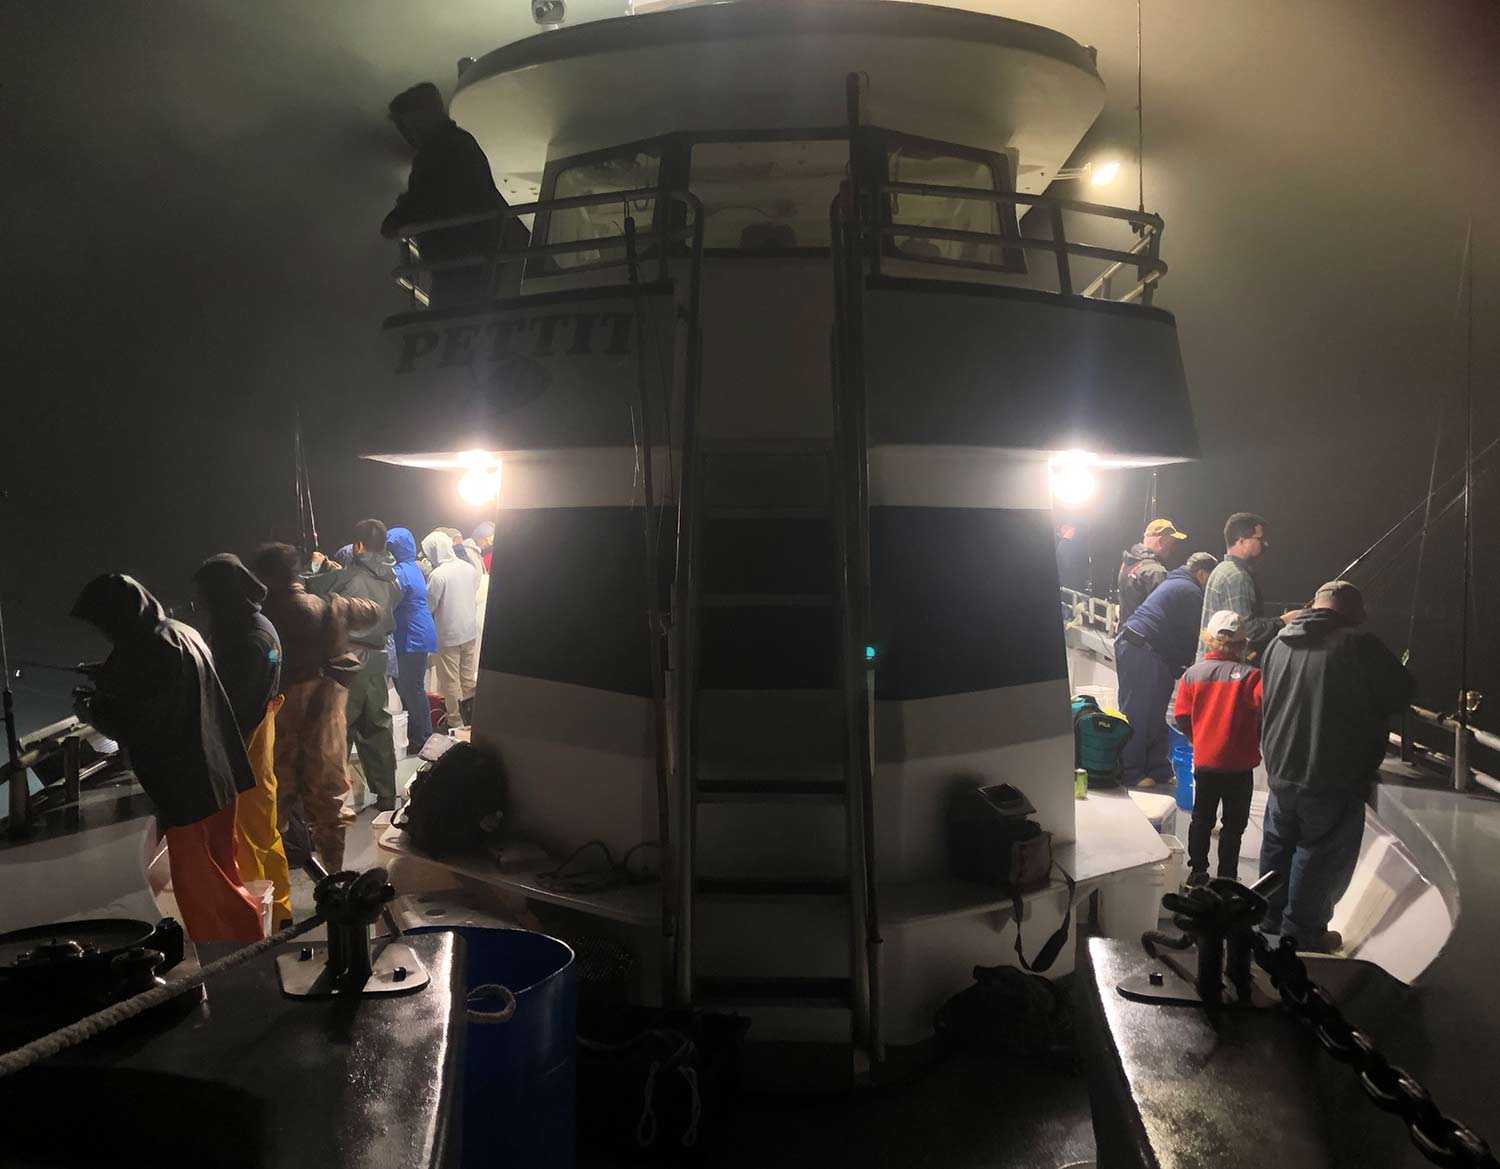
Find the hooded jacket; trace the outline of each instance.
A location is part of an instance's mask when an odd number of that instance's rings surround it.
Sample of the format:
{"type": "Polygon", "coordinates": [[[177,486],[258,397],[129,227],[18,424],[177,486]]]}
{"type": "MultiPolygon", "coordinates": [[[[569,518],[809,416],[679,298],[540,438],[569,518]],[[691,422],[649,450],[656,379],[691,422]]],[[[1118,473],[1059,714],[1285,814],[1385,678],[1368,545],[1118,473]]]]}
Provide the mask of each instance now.
{"type": "Polygon", "coordinates": [[[325,665],[349,652],[349,630],[374,624],[381,619],[382,609],[376,602],[362,598],[352,599],[337,595],[325,597],[310,594],[294,573],[295,565],[274,555],[256,558],[256,566],[267,589],[264,612],[276,628],[282,647],[281,683],[284,689],[322,677],[325,665]]]}
{"type": "Polygon", "coordinates": [[[1268,646],[1263,665],[1262,749],[1270,780],[1326,789],[1363,786],[1374,779],[1387,749],[1390,716],[1403,712],[1415,689],[1411,675],[1373,633],[1362,631],[1332,609],[1308,609],[1295,616],[1268,646]]]}
{"type": "Polygon", "coordinates": [[[1125,622],[1156,588],[1166,580],[1168,572],[1155,553],[1143,543],[1137,543],[1124,553],[1117,580],[1121,623],[1125,622]]]}
{"type": "Polygon", "coordinates": [[[268,590],[234,554],[220,554],[207,559],[193,576],[209,615],[209,640],[216,670],[229,700],[242,737],[248,738],[264,719],[268,705],[279,690],[282,651],[277,631],[260,610],[268,590]]]}
{"type": "Polygon", "coordinates": [[[441,531],[434,531],[423,539],[423,550],[433,567],[433,572],[427,583],[428,603],[435,624],[438,645],[443,648],[463,645],[477,638],[477,597],[481,575],[470,562],[456,557],[451,537],[441,531]]]}
{"type": "Polygon", "coordinates": [[[398,527],[388,530],[387,548],[394,560],[394,576],[400,590],[400,598],[395,608],[394,621],[395,648],[397,653],[434,653],[439,647],[436,630],[428,604],[428,587],[426,579],[418,564],[415,539],[409,529],[398,527]]]}
{"type": "Polygon", "coordinates": [[[198,822],[233,804],[239,793],[255,788],[255,780],[239,727],[204,640],[190,626],[168,619],[158,601],[132,577],[110,574],[94,578],[81,592],[70,613],[101,630],[114,646],[95,676],[96,690],[90,702],[90,720],[103,733],[122,742],[128,750],[134,772],[155,805],[161,822],[171,828],[198,822]]]}
{"type": "Polygon", "coordinates": [[[1199,639],[1203,592],[1192,572],[1184,565],[1172,570],[1139,606],[1123,626],[1145,640],[1155,654],[1178,671],[1192,664],[1199,639]]]}
{"type": "MultiPolygon", "coordinates": [[[[386,651],[387,636],[395,627],[395,613],[403,597],[403,590],[397,581],[391,556],[386,551],[355,553],[350,548],[350,561],[339,571],[318,574],[305,580],[306,591],[316,596],[336,595],[350,599],[360,599],[374,601],[382,609],[380,618],[367,625],[350,621],[349,643],[352,649],[366,662],[374,653],[386,651]]],[[[391,535],[405,529],[393,529],[391,535]]]]}

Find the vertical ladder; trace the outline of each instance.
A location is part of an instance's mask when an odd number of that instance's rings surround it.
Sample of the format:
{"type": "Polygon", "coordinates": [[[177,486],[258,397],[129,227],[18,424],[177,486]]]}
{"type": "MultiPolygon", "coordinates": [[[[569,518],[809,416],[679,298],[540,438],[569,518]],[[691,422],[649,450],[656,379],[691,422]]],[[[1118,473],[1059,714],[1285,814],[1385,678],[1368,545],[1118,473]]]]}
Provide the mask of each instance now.
{"type": "Polygon", "coordinates": [[[867,1069],[873,1051],[866,941],[867,838],[861,761],[851,757],[846,726],[848,672],[842,668],[847,597],[839,556],[841,490],[834,448],[825,440],[707,445],[684,470],[693,482],[684,495],[700,502],[690,512],[688,596],[678,600],[686,629],[681,643],[679,708],[682,815],[679,842],[680,915],[677,992],[680,999],[706,1006],[772,1011],[796,1033],[799,1010],[847,1011],[856,1075],[867,1069]],[[754,952],[748,938],[739,961],[735,941],[713,927],[757,918],[784,953],[754,952]],[[838,920],[845,940],[829,953],[827,924],[838,920]]]}

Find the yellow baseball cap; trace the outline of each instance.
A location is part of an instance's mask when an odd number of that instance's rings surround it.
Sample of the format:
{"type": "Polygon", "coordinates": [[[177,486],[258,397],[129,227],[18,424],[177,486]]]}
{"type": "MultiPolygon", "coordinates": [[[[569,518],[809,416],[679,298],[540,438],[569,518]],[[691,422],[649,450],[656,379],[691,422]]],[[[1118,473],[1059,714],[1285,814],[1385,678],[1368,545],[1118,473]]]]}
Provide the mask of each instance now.
{"type": "Polygon", "coordinates": [[[1187,538],[1187,534],[1178,530],[1170,519],[1160,518],[1153,520],[1145,527],[1145,536],[1170,536],[1175,539],[1182,540],[1187,538]]]}

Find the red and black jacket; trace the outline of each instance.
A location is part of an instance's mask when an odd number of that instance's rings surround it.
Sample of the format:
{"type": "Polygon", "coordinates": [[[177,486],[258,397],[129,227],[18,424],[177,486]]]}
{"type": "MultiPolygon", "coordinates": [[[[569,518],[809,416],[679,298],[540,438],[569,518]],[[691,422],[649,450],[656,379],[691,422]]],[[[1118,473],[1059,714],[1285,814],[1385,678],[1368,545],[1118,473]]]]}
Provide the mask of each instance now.
{"type": "Polygon", "coordinates": [[[1226,655],[1211,654],[1188,669],[1179,681],[1173,715],[1178,728],[1192,743],[1194,767],[1221,771],[1249,771],[1260,762],[1260,731],[1262,696],[1261,670],[1226,655]]]}

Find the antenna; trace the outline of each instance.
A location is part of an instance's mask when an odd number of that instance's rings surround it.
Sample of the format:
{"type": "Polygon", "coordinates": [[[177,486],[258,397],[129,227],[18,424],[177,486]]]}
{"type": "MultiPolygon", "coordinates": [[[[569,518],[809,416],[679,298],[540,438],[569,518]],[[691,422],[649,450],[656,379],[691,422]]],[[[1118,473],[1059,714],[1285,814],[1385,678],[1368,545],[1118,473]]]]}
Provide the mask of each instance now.
{"type": "MultiPolygon", "coordinates": [[[[1137,132],[1138,209],[1143,215],[1145,210],[1144,195],[1144,135],[1143,112],[1143,14],[1142,10],[1143,0],[1137,0],[1137,132]]],[[[1146,229],[1138,224],[1135,230],[1142,232],[1146,229]]]]}
{"type": "MultiPolygon", "coordinates": [[[[1466,316],[1465,327],[1465,454],[1463,504],[1463,571],[1460,637],[1460,681],[1457,718],[1459,725],[1457,733],[1465,765],[1467,761],[1470,717],[1468,694],[1469,672],[1469,630],[1473,569],[1473,537],[1472,498],[1474,459],[1473,442],[1473,351],[1472,305],[1473,285],[1472,256],[1472,218],[1466,236],[1464,263],[1466,316]]],[[[1467,766],[1458,766],[1455,778],[1458,785],[1466,785],[1468,781],[1467,766]]]]}

